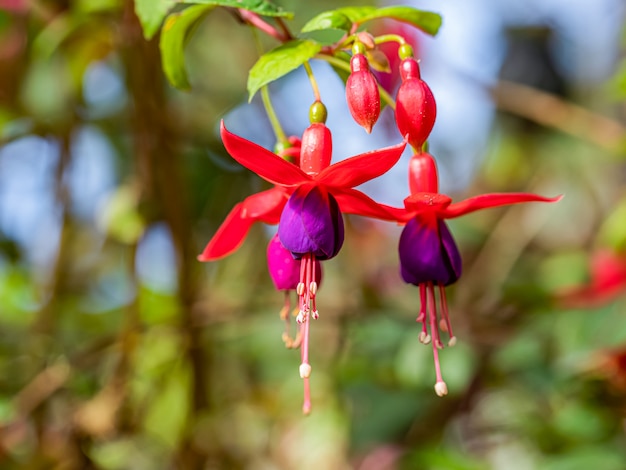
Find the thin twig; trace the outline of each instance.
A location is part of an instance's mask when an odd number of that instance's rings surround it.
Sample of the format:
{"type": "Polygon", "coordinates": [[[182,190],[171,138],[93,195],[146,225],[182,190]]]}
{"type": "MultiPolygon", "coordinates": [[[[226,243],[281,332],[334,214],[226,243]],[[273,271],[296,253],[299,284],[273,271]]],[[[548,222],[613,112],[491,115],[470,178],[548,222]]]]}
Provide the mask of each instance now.
{"type": "Polygon", "coordinates": [[[528,119],[544,126],[553,128],[593,143],[613,153],[623,151],[626,135],[626,129],[621,123],[564,100],[558,97],[522,84],[503,80],[490,90],[497,108],[528,119]]]}

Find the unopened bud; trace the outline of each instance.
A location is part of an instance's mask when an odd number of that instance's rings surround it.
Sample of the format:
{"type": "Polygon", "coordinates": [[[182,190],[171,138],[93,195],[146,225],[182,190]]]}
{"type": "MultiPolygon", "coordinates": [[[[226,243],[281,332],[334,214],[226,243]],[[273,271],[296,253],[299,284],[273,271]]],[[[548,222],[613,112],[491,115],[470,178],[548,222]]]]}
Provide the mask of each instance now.
{"type": "Polygon", "coordinates": [[[312,175],[317,174],[330,165],[332,154],[332,138],[330,130],[322,123],[318,122],[314,122],[304,131],[301,144],[300,167],[305,173],[312,175]]]}
{"type": "Polygon", "coordinates": [[[366,132],[370,133],[380,114],[380,96],[376,79],[370,71],[366,57],[362,54],[355,54],[351,60],[351,73],[346,83],[346,99],[351,114],[355,121],[366,130],[366,132]]]}
{"type": "Polygon", "coordinates": [[[434,97],[429,87],[421,78],[418,64],[413,58],[403,59],[400,68],[400,72],[403,82],[398,91],[396,99],[396,122],[401,135],[408,136],[409,143],[416,149],[421,149],[431,132],[435,122],[436,114],[436,105],[434,97]]]}

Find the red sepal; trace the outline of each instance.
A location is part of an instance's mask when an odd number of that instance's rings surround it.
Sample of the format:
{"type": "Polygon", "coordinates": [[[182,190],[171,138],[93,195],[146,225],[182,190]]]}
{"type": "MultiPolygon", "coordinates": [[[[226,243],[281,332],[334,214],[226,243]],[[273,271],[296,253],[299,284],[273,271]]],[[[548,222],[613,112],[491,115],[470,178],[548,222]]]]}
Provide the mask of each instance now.
{"type": "Polygon", "coordinates": [[[343,160],[328,167],[321,172],[315,179],[319,183],[333,188],[333,193],[335,188],[351,188],[357,186],[384,174],[397,163],[406,145],[406,140],[400,144],[382,149],[368,152],[343,160]]]}
{"type": "Polygon", "coordinates": [[[288,198],[288,191],[277,187],[248,197],[242,202],[235,205],[201,254],[196,258],[200,261],[213,261],[224,257],[236,251],[242,244],[253,223],[259,221],[273,225],[279,222],[281,212],[288,198]]]}
{"type": "Polygon", "coordinates": [[[254,143],[236,135],[228,131],[222,120],[221,125],[221,136],[225,147],[228,152],[235,160],[267,181],[273,184],[287,186],[294,186],[310,180],[312,178],[295,165],[285,160],[266,149],[254,143]]]}
{"type": "Polygon", "coordinates": [[[562,199],[562,195],[551,198],[529,193],[490,193],[472,197],[459,202],[450,204],[445,210],[441,211],[441,217],[446,219],[458,217],[478,210],[507,205],[530,202],[557,202],[562,199]]]}

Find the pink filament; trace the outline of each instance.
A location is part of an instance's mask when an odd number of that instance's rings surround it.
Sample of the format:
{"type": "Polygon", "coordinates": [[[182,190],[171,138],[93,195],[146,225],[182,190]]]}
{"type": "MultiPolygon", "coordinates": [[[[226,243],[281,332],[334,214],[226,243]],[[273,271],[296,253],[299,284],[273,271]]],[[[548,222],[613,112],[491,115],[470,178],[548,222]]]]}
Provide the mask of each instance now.
{"type": "MultiPolygon", "coordinates": [[[[444,347],[441,338],[440,330],[447,331],[451,339],[454,338],[450,321],[444,287],[440,282],[437,285],[439,292],[439,306],[441,314],[441,323],[438,322],[437,301],[435,291],[435,287],[433,282],[419,283],[420,295],[420,310],[416,321],[423,323],[420,335],[420,340],[427,345],[432,336],[432,344],[436,376],[436,383],[443,382],[438,350],[444,347]],[[428,329],[430,329],[430,336],[428,336],[428,329]]],[[[454,344],[451,341],[450,345],[454,344]]]]}
{"type": "MultiPolygon", "coordinates": [[[[301,346],[301,365],[305,364],[309,366],[309,343],[310,321],[312,317],[317,319],[317,313],[315,301],[315,292],[316,288],[312,290],[312,284],[316,278],[315,256],[310,253],[308,253],[302,257],[300,275],[300,285],[304,287],[299,294],[299,303],[300,311],[297,319],[301,323],[300,327],[302,341],[301,346]]],[[[308,414],[311,409],[310,386],[309,377],[303,377],[304,383],[304,390],[303,413],[308,414]]]]}

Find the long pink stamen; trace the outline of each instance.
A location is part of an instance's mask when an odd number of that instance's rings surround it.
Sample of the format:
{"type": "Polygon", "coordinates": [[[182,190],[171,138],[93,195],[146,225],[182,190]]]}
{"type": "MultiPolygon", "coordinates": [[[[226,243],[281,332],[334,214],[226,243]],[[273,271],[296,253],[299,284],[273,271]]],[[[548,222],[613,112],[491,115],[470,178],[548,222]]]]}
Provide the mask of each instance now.
{"type": "Polygon", "coordinates": [[[301,360],[302,364],[308,364],[308,356],[309,336],[310,324],[309,320],[310,318],[308,315],[303,322],[303,328],[304,328],[302,345],[301,354],[301,360]]]}
{"type": "Polygon", "coordinates": [[[314,255],[307,253],[302,257],[301,261],[300,280],[297,291],[299,298],[299,303],[300,309],[297,320],[300,324],[301,338],[301,363],[299,369],[300,375],[304,382],[304,392],[303,411],[306,415],[310,412],[311,408],[310,388],[309,377],[311,373],[311,367],[309,363],[309,342],[310,322],[311,318],[316,319],[318,315],[315,303],[315,298],[317,287],[315,280],[316,276],[315,259],[314,255]]]}
{"type": "Polygon", "coordinates": [[[448,311],[447,300],[445,294],[445,288],[440,282],[438,285],[439,289],[440,305],[441,305],[442,319],[440,324],[440,328],[444,331],[447,331],[449,336],[448,346],[454,346],[456,343],[456,338],[453,333],[448,311]]]}
{"type": "Polygon", "coordinates": [[[419,335],[419,341],[424,344],[430,343],[431,337],[428,333],[427,329],[426,308],[427,303],[426,288],[425,284],[419,284],[420,294],[420,311],[418,317],[416,318],[416,322],[422,322],[422,330],[419,335]]]}
{"type": "Polygon", "coordinates": [[[443,348],[443,345],[439,329],[450,332],[450,340],[447,345],[451,346],[455,344],[456,339],[451,333],[451,329],[443,285],[438,283],[440,297],[439,301],[442,315],[441,321],[438,325],[437,302],[433,281],[419,284],[420,294],[420,312],[416,321],[422,322],[422,330],[419,335],[419,341],[427,345],[432,339],[436,378],[435,390],[438,396],[443,396],[448,393],[447,386],[442,377],[441,368],[439,360],[439,349],[443,348]],[[430,336],[428,333],[428,328],[430,328],[430,336]]]}
{"type": "Polygon", "coordinates": [[[423,284],[419,284],[420,304],[420,309],[419,314],[416,320],[418,322],[423,322],[425,318],[426,312],[426,285],[422,283],[423,284]]]}
{"type": "Polygon", "coordinates": [[[429,315],[431,331],[434,337],[433,344],[433,351],[436,375],[436,383],[434,387],[437,395],[439,396],[443,396],[447,394],[447,386],[443,380],[439,361],[438,350],[441,344],[439,337],[437,325],[436,304],[435,302],[434,289],[432,282],[428,282],[428,289],[431,300],[429,303],[429,315]]]}
{"type": "Polygon", "coordinates": [[[429,317],[431,329],[431,334],[433,338],[433,345],[440,349],[443,348],[443,343],[441,342],[440,333],[438,326],[437,316],[436,299],[434,291],[434,286],[432,282],[428,282],[428,294],[431,300],[429,303],[430,307],[429,312],[429,317]]]}

